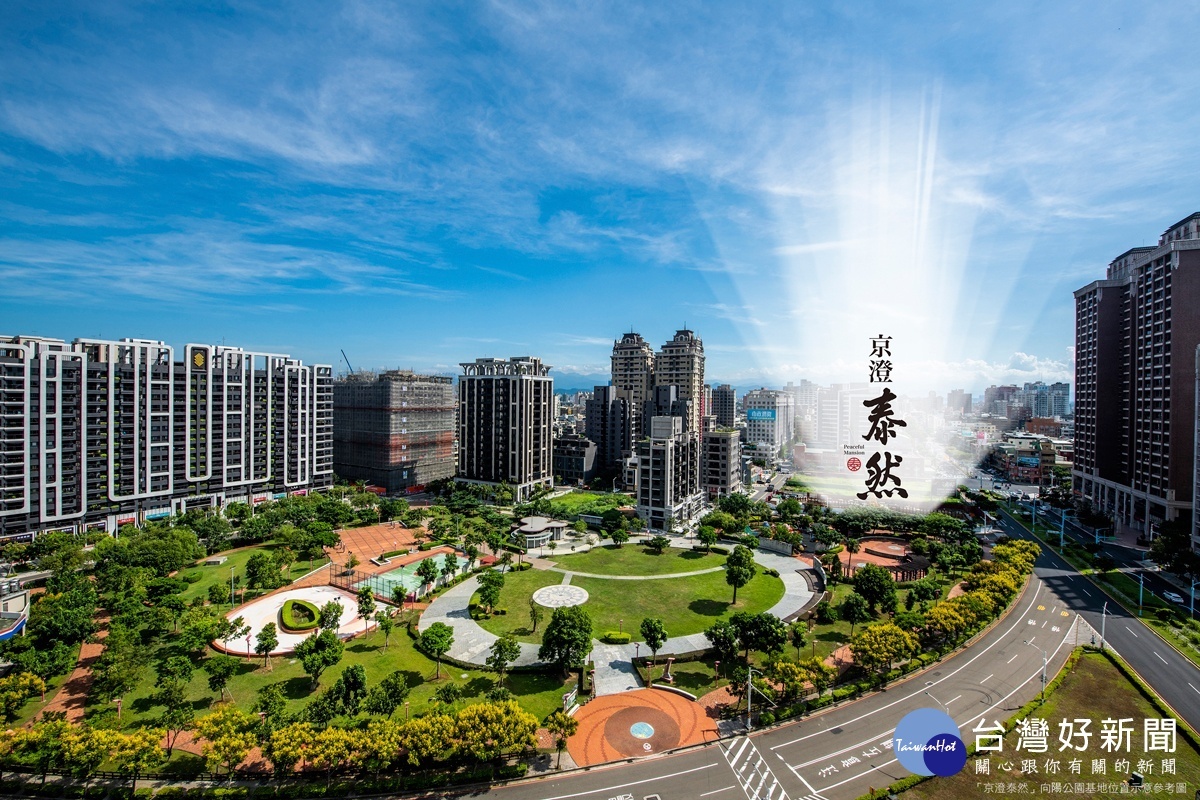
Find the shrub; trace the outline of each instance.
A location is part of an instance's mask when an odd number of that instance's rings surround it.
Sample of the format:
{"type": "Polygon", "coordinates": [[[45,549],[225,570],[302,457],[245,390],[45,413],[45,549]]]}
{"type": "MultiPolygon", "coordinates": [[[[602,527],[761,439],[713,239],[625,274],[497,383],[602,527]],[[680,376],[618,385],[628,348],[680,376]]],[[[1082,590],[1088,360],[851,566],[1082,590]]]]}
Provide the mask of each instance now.
{"type": "Polygon", "coordinates": [[[764,711],[759,716],[759,724],[762,726],[767,726],[772,725],[775,721],[775,715],[770,711],[764,711]]]}
{"type": "Polygon", "coordinates": [[[319,624],[320,614],[319,610],[313,603],[300,599],[288,599],[284,604],[280,612],[281,626],[285,631],[294,632],[302,632],[314,629],[319,624]]]}
{"type": "Polygon", "coordinates": [[[403,548],[405,549],[392,550],[381,554],[380,559],[386,559],[391,558],[396,556],[405,555],[409,552],[408,548],[403,548]]]}
{"type": "Polygon", "coordinates": [[[817,622],[824,624],[837,620],[836,611],[828,600],[822,600],[814,607],[814,612],[817,622]]]}
{"type": "Polygon", "coordinates": [[[516,565],[512,565],[511,568],[514,571],[524,571],[528,570],[532,568],[532,564],[528,562],[522,562],[516,565]]]}
{"type": "Polygon", "coordinates": [[[728,547],[718,546],[714,546],[710,549],[712,553],[720,555],[728,555],[730,551],[728,547]]]}
{"type": "Polygon", "coordinates": [[[423,552],[427,551],[435,547],[440,546],[438,543],[430,542],[425,542],[420,544],[418,549],[423,552]]]}
{"type": "Polygon", "coordinates": [[[196,571],[191,571],[180,574],[182,575],[178,576],[188,584],[193,584],[201,580],[201,574],[196,571]]]}
{"type": "Polygon", "coordinates": [[[780,574],[777,569],[769,568],[763,568],[763,574],[772,577],[779,578],[780,574]]]}
{"type": "Polygon", "coordinates": [[[633,634],[613,631],[607,631],[602,638],[603,641],[609,644],[628,644],[632,639],[632,635],[633,634]]]}

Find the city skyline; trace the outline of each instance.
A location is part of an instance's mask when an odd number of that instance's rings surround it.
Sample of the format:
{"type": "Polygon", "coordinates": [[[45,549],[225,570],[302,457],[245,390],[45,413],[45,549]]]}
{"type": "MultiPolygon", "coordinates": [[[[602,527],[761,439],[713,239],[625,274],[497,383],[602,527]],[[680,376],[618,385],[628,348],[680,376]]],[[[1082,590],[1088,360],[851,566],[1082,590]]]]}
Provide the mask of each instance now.
{"type": "Polygon", "coordinates": [[[1162,48],[1188,53],[1194,23],[1162,5],[1134,10],[1015,7],[957,16],[933,8],[904,15],[791,8],[745,12],[710,7],[681,19],[664,10],[488,6],[425,11],[356,4],[289,11],[15,8],[1,31],[0,152],[5,213],[0,236],[4,334],[229,342],[340,366],[343,348],[356,368],[401,367],[450,375],[463,357],[536,355],[563,376],[604,374],[610,342],[631,327],[656,343],[685,325],[705,337],[711,382],[776,386],[805,377],[823,384],[855,379],[861,359],[862,321],[885,321],[907,351],[905,369],[940,390],[1072,378],[1072,291],[1132,243],[1154,243],[1164,224],[1196,210],[1183,169],[1194,160],[1190,90],[1200,71],[1195,59],[1157,59],[1162,48]],[[532,327],[524,309],[559,311],[532,327]],[[866,295],[891,281],[894,298],[866,295]],[[1055,32],[1068,27],[1075,43],[1064,46],[1055,32]]]}

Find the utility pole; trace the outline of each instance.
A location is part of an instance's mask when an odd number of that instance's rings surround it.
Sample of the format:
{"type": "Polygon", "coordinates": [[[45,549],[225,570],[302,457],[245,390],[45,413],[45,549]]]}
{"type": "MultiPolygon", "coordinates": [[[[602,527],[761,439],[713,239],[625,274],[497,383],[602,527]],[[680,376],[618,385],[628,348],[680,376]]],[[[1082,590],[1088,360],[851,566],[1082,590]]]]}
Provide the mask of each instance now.
{"type": "Polygon", "coordinates": [[[1043,648],[1039,648],[1038,645],[1026,640],[1024,644],[1040,649],[1042,653],[1043,659],[1041,674],[1041,702],[1044,703],[1047,680],[1047,651],[1043,648]]]}
{"type": "Polygon", "coordinates": [[[1105,647],[1105,634],[1107,611],[1107,601],[1103,604],[1102,613],[1101,643],[1102,651],[1105,647]]]}

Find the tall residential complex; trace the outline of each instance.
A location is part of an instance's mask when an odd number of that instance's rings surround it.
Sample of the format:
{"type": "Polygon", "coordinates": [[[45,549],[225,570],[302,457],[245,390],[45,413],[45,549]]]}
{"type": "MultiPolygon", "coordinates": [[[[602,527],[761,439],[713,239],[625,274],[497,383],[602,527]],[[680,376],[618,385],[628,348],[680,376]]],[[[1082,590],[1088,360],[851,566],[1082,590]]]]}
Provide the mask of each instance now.
{"type": "Polygon", "coordinates": [[[650,345],[637,333],[631,332],[623,335],[621,339],[614,342],[611,358],[611,385],[614,391],[614,397],[624,400],[630,415],[631,435],[634,441],[642,436],[642,410],[654,387],[655,354],[650,345]]]}
{"type": "Polygon", "coordinates": [[[716,425],[720,428],[732,428],[736,420],[736,409],[737,399],[736,392],[730,384],[722,384],[713,388],[713,412],[716,418],[716,425]]]}
{"type": "Polygon", "coordinates": [[[612,386],[595,386],[592,396],[586,403],[585,434],[597,447],[595,466],[598,473],[606,477],[615,476],[620,472],[623,460],[632,452],[632,443],[630,401],[623,396],[612,386]]]}
{"type": "Polygon", "coordinates": [[[517,501],[524,500],[539,487],[551,488],[553,484],[553,380],[549,374],[551,367],[532,357],[518,357],[509,359],[481,358],[460,364],[463,370],[458,386],[459,408],[459,480],[494,485],[509,484],[517,501]]]}
{"type": "Polygon", "coordinates": [[[174,349],[162,341],[77,339],[73,342],[35,337],[0,336],[0,537],[24,536],[43,530],[116,530],[118,526],[162,517],[191,508],[220,507],[234,501],[252,503],[331,485],[333,476],[332,368],[324,365],[306,366],[286,355],[251,352],[234,347],[188,344],[177,362],[174,349]]]}
{"type": "Polygon", "coordinates": [[[668,531],[688,524],[699,511],[701,498],[699,482],[699,440],[688,431],[685,418],[680,416],[654,416],[649,421],[648,437],[638,443],[637,512],[651,530],[668,531]]]}
{"type": "Polygon", "coordinates": [[[391,370],[376,374],[368,372],[353,373],[334,383],[334,464],[337,474],[343,478],[368,481],[393,493],[418,490],[433,481],[453,477],[455,472],[455,397],[451,377],[420,375],[404,370],[391,370]]]}
{"type": "Polygon", "coordinates": [[[705,432],[702,436],[702,451],[701,455],[702,471],[701,489],[710,500],[723,496],[728,496],[741,488],[741,448],[740,431],[726,429],[705,432]]]}
{"type": "Polygon", "coordinates": [[[1193,547],[1200,543],[1193,511],[1197,438],[1197,347],[1200,343],[1200,216],[1197,212],[1166,229],[1156,246],[1132,248],[1110,262],[1105,278],[1076,290],[1076,373],[1074,490],[1114,516],[1117,522],[1152,536],[1157,522],[1184,518],[1193,524],[1193,547]]]}
{"type": "Polygon", "coordinates": [[[756,444],[767,444],[776,454],[794,439],[795,403],[794,395],[790,392],[760,388],[746,393],[743,402],[747,423],[747,441],[756,444]]]}
{"type": "Polygon", "coordinates": [[[663,345],[655,358],[653,381],[654,386],[677,386],[680,401],[691,403],[692,408],[687,422],[687,430],[696,437],[701,433],[703,416],[711,412],[704,407],[704,373],[705,359],[703,343],[691,330],[679,329],[671,340],[663,345]]]}

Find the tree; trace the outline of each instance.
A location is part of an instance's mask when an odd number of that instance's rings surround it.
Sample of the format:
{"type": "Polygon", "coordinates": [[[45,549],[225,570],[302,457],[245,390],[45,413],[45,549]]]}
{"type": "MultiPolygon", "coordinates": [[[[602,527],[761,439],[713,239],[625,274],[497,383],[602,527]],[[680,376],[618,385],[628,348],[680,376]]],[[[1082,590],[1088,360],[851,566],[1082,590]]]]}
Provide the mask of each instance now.
{"type": "Polygon", "coordinates": [[[447,553],[444,558],[440,571],[440,574],[444,585],[448,585],[451,579],[457,575],[459,569],[456,556],[447,553]]]}
{"type": "Polygon", "coordinates": [[[29,672],[22,672],[8,675],[0,680],[0,711],[3,715],[5,722],[13,722],[17,717],[20,709],[28,699],[45,693],[46,685],[44,680],[29,672]]]}
{"type": "Polygon", "coordinates": [[[859,551],[860,547],[860,541],[852,537],[845,537],[843,541],[846,550],[848,554],[846,569],[847,573],[853,575],[853,555],[859,551]]]}
{"type": "Polygon", "coordinates": [[[281,572],[280,565],[274,553],[263,550],[252,553],[246,564],[246,586],[250,589],[274,589],[284,584],[285,580],[281,572]]]}
{"type": "Polygon", "coordinates": [[[770,654],[780,651],[788,641],[788,634],[786,626],[778,617],[766,612],[754,614],[739,612],[730,617],[730,623],[736,632],[740,643],[748,661],[750,651],[755,650],[770,654]]]}
{"type": "Polygon", "coordinates": [[[264,748],[265,754],[271,761],[277,774],[283,776],[291,775],[294,769],[310,752],[315,734],[313,727],[309,722],[294,722],[272,731],[264,748]]]}
{"type": "Polygon", "coordinates": [[[802,622],[798,620],[791,623],[788,627],[788,635],[790,643],[796,650],[798,661],[801,656],[801,650],[807,643],[807,626],[802,622]]]}
{"type": "Polygon", "coordinates": [[[390,635],[396,625],[389,609],[383,608],[375,613],[375,618],[378,628],[383,634],[385,638],[384,646],[385,652],[389,642],[390,635]]]}
{"type": "Polygon", "coordinates": [[[850,647],[856,661],[861,667],[869,672],[878,669],[881,673],[890,668],[892,662],[915,654],[919,648],[917,637],[891,623],[884,623],[868,626],[851,640],[850,647]]]}
{"type": "Polygon", "coordinates": [[[453,683],[447,683],[435,690],[433,699],[444,706],[453,706],[463,695],[463,690],[460,685],[453,683]]]}
{"type": "Polygon", "coordinates": [[[376,608],[376,604],[372,590],[369,586],[365,585],[358,590],[356,596],[357,610],[364,623],[364,634],[368,629],[369,624],[372,614],[376,608]]]}
{"type": "Polygon", "coordinates": [[[711,548],[718,540],[718,535],[716,529],[711,526],[705,525],[700,525],[698,532],[698,538],[701,544],[703,544],[706,552],[710,552],[711,548]]]}
{"type": "Polygon", "coordinates": [[[531,624],[531,632],[536,633],[537,627],[544,616],[544,609],[531,596],[529,607],[529,616],[531,624]]]}
{"type": "Polygon", "coordinates": [[[725,579],[727,584],[733,587],[733,597],[732,604],[736,605],[737,590],[751,581],[754,577],[757,571],[753,561],[753,553],[743,545],[737,545],[726,560],[726,574],[725,579]]]}
{"type": "Polygon", "coordinates": [[[619,548],[629,541],[630,537],[629,531],[622,527],[613,530],[610,534],[610,537],[616,546],[619,548]]]}
{"type": "Polygon", "coordinates": [[[477,703],[469,705],[458,712],[455,717],[455,728],[460,749],[479,760],[484,761],[493,759],[508,751],[518,747],[531,747],[535,745],[538,720],[533,714],[523,710],[516,701],[511,700],[499,703],[477,703]]]}
{"type": "Polygon", "coordinates": [[[502,588],[505,582],[504,574],[494,570],[489,570],[482,573],[478,578],[479,586],[479,601],[490,613],[499,600],[502,588]]]}
{"type": "Polygon", "coordinates": [[[133,731],[109,736],[110,747],[109,756],[118,772],[131,777],[134,784],[142,773],[147,772],[163,760],[164,752],[160,744],[164,735],[164,731],[147,728],[139,728],[133,731]]]}
{"type": "Polygon", "coordinates": [[[237,669],[238,661],[230,655],[218,654],[209,657],[202,662],[202,668],[208,675],[208,685],[211,691],[218,692],[221,699],[224,699],[226,688],[237,669]]]}
{"type": "Polygon", "coordinates": [[[431,584],[436,580],[439,574],[439,570],[433,558],[425,558],[419,562],[415,573],[421,580],[423,586],[431,584]]]}
{"type": "Polygon", "coordinates": [[[169,759],[173,752],[174,744],[181,733],[191,727],[194,721],[194,712],[192,704],[187,701],[184,686],[176,682],[172,682],[158,689],[150,698],[153,705],[163,707],[163,711],[156,720],[156,724],[165,731],[166,752],[169,759]]]}
{"type": "Polygon", "coordinates": [[[349,759],[355,750],[356,737],[352,731],[336,727],[328,727],[314,734],[308,752],[308,759],[315,768],[326,771],[328,784],[332,777],[333,771],[349,759]]]}
{"type": "Polygon", "coordinates": [[[556,750],[558,754],[556,769],[561,769],[561,754],[566,748],[567,740],[578,731],[578,720],[566,714],[559,709],[547,717],[545,725],[547,730],[554,739],[556,750]]]}
{"type": "Polygon", "coordinates": [[[279,643],[277,632],[277,625],[273,622],[268,622],[257,634],[255,642],[255,653],[264,657],[264,665],[270,665],[270,653],[278,647],[279,643]]]}
{"type": "Polygon", "coordinates": [[[255,717],[230,705],[197,720],[195,728],[198,736],[203,739],[202,750],[210,770],[216,772],[222,765],[230,774],[256,744],[256,738],[253,732],[257,721],[255,717]]]}
{"type": "Polygon", "coordinates": [[[492,644],[489,655],[486,661],[487,665],[499,674],[498,684],[503,684],[507,667],[520,656],[520,645],[510,633],[496,639],[492,644]]]}
{"type": "Polygon", "coordinates": [[[889,571],[880,566],[868,563],[860,567],[854,575],[853,581],[856,592],[861,595],[867,602],[869,610],[874,614],[878,605],[889,595],[895,595],[895,582],[889,571]]]}
{"type": "Polygon", "coordinates": [[[320,630],[335,632],[340,628],[343,606],[341,602],[337,600],[332,600],[320,606],[318,620],[318,626],[320,630]]]}
{"type": "Polygon", "coordinates": [[[661,555],[670,544],[670,539],[662,535],[656,535],[646,542],[646,548],[656,555],[661,555]]]}
{"type": "Polygon", "coordinates": [[[410,689],[404,672],[398,670],[390,673],[368,692],[363,704],[364,710],[370,714],[389,717],[404,703],[410,693],[410,689]]]}
{"type": "Polygon", "coordinates": [[[952,602],[947,602],[930,609],[925,616],[926,632],[930,639],[939,643],[954,641],[968,626],[967,621],[952,602]]]}
{"type": "Polygon", "coordinates": [[[310,676],[314,688],[318,683],[321,673],[326,669],[336,664],[341,660],[344,650],[344,642],[331,630],[323,629],[302,640],[296,647],[294,652],[300,659],[305,673],[310,676]]]}
{"type": "Polygon", "coordinates": [[[911,583],[909,587],[909,594],[918,602],[926,602],[931,601],[939,597],[941,593],[940,586],[934,578],[930,577],[926,577],[911,583]]]}
{"type": "Polygon", "coordinates": [[[847,596],[838,609],[841,619],[851,623],[851,636],[853,636],[855,626],[859,623],[866,622],[873,618],[868,603],[862,595],[855,593],[847,596]]]}
{"type": "Polygon", "coordinates": [[[802,512],[802,508],[800,502],[794,498],[789,498],[779,503],[776,510],[782,520],[787,521],[793,520],[800,516],[802,512]]]}
{"type": "Polygon", "coordinates": [[[283,691],[283,683],[276,682],[261,687],[258,691],[252,710],[262,715],[264,734],[268,734],[275,729],[284,721],[287,699],[283,691]]]}
{"type": "Polygon", "coordinates": [[[584,658],[591,648],[592,634],[592,618],[582,606],[571,606],[554,610],[544,632],[538,658],[543,661],[558,663],[565,673],[571,668],[580,666],[584,658]]]}
{"type": "Polygon", "coordinates": [[[231,594],[225,594],[226,586],[222,583],[217,583],[209,586],[207,593],[209,601],[212,605],[219,606],[226,602],[232,602],[232,598],[231,594]]]}
{"type": "Polygon", "coordinates": [[[656,654],[666,641],[668,637],[663,620],[656,618],[643,618],[640,627],[640,633],[647,646],[652,652],[652,666],[656,661],[656,654]]]}
{"type": "Polygon", "coordinates": [[[422,632],[418,641],[418,645],[422,651],[434,658],[436,662],[435,679],[440,678],[440,660],[450,649],[454,641],[454,629],[442,622],[435,622],[428,628],[422,632]]]}
{"type": "Polygon", "coordinates": [[[351,551],[345,563],[345,569],[347,573],[353,572],[353,571],[361,562],[357,554],[351,551]]]}
{"type": "Polygon", "coordinates": [[[455,718],[447,714],[439,713],[432,713],[405,722],[400,733],[401,746],[405,750],[409,764],[417,766],[424,760],[428,760],[441,755],[451,748],[456,736],[455,718]]]}
{"type": "Polygon", "coordinates": [[[720,620],[712,625],[705,631],[705,635],[714,649],[719,660],[731,665],[738,652],[738,632],[727,620],[720,620]]]}
{"type": "Polygon", "coordinates": [[[140,681],[145,667],[145,651],[139,646],[140,642],[135,640],[135,633],[125,626],[112,624],[105,642],[105,648],[93,667],[94,688],[100,697],[107,700],[121,697],[134,689],[140,681]]]}

